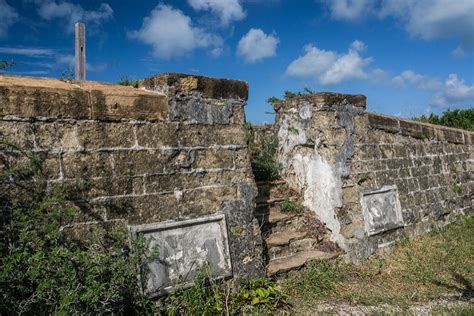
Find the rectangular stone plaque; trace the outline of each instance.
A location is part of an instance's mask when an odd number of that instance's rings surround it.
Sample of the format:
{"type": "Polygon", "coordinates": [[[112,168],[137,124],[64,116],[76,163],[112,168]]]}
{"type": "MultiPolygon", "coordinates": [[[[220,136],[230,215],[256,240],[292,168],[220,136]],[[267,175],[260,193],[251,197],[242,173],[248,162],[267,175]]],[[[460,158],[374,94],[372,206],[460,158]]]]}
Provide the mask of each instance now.
{"type": "Polygon", "coordinates": [[[398,194],[397,188],[393,185],[388,187],[384,187],[378,190],[366,193],[363,194],[361,200],[366,230],[369,236],[404,226],[398,194]]]}
{"type": "Polygon", "coordinates": [[[141,282],[145,293],[152,297],[168,293],[180,288],[190,286],[198,273],[207,265],[210,275],[215,279],[228,277],[232,275],[232,270],[228,245],[226,225],[224,215],[217,215],[181,221],[133,226],[129,228],[134,239],[142,233],[147,240],[149,249],[158,246],[158,257],[147,265],[145,277],[141,282]]]}

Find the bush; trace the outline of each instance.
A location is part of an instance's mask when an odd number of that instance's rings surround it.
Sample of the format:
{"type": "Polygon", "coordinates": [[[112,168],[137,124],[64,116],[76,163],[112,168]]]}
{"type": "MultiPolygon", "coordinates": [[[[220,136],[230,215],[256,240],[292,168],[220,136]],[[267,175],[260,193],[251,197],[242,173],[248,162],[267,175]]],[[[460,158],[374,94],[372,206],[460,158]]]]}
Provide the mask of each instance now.
{"type": "Polygon", "coordinates": [[[128,77],[128,75],[123,75],[118,83],[118,84],[124,86],[131,86],[135,88],[138,88],[139,84],[139,80],[134,80],[128,77]]]}
{"type": "Polygon", "coordinates": [[[422,115],[423,116],[413,118],[413,120],[428,123],[439,125],[443,125],[448,127],[457,128],[474,131],[474,107],[469,109],[461,110],[450,110],[446,111],[440,116],[432,113],[428,116],[422,115]]]}
{"type": "Polygon", "coordinates": [[[136,314],[149,313],[153,310],[151,302],[141,294],[137,278],[139,265],[150,259],[145,242],[142,237],[133,244],[133,253],[128,250],[127,240],[128,232],[124,225],[97,224],[87,241],[82,241],[75,238],[69,225],[75,216],[77,197],[90,187],[89,182],[79,181],[74,185],[51,185],[43,175],[41,159],[34,155],[6,142],[4,138],[0,138],[0,203],[2,214],[1,229],[3,233],[0,244],[0,314],[102,314],[106,313],[121,314],[136,314]]]}
{"type": "Polygon", "coordinates": [[[286,309],[288,305],[280,291],[274,286],[272,282],[264,278],[260,278],[246,282],[242,286],[233,288],[228,282],[212,280],[208,267],[203,267],[193,282],[193,286],[180,292],[171,295],[163,300],[160,313],[172,316],[177,315],[247,315],[270,314],[278,310],[286,309]]]}

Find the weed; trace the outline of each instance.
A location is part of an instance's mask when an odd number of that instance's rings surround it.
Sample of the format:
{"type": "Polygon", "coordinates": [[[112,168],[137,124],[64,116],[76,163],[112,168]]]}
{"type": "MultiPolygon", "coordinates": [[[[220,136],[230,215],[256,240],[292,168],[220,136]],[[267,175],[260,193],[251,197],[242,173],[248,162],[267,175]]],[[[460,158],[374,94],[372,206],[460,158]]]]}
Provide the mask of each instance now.
{"type": "Polygon", "coordinates": [[[453,187],[453,192],[457,194],[461,194],[463,190],[462,185],[460,184],[454,184],[453,187]]]}
{"type": "Polygon", "coordinates": [[[467,217],[452,225],[437,230],[413,240],[402,240],[395,245],[390,252],[376,254],[371,258],[357,266],[338,261],[316,262],[311,264],[296,274],[289,274],[283,281],[283,292],[294,300],[301,300],[307,304],[314,304],[321,301],[330,300],[342,300],[350,303],[368,305],[391,304],[406,307],[416,302],[423,302],[439,298],[445,294],[456,293],[463,295],[469,295],[474,281],[474,236],[472,232],[474,228],[474,217],[467,217]]]}
{"type": "Polygon", "coordinates": [[[257,181],[269,181],[274,180],[278,178],[280,174],[281,168],[280,164],[276,160],[276,153],[278,146],[276,139],[272,138],[267,138],[262,144],[258,151],[255,152],[252,158],[252,167],[254,175],[257,181]]]}
{"type": "Polygon", "coordinates": [[[259,278],[248,282],[239,287],[231,287],[230,282],[218,281],[211,279],[209,268],[204,266],[194,280],[193,286],[180,292],[170,295],[163,300],[161,308],[161,312],[169,315],[224,315],[247,314],[268,314],[272,312],[286,307],[287,305],[281,292],[275,287],[271,281],[264,278],[259,278]]]}
{"type": "Polygon", "coordinates": [[[298,129],[291,126],[288,128],[288,131],[296,135],[299,135],[299,131],[298,129]]]}
{"type": "Polygon", "coordinates": [[[43,174],[42,161],[35,155],[9,143],[0,137],[0,204],[2,215],[1,229],[3,234],[0,244],[0,314],[139,314],[152,312],[152,303],[142,295],[137,281],[138,265],[148,262],[147,244],[143,238],[138,238],[132,246],[132,252],[128,251],[128,231],[124,224],[108,225],[99,222],[94,226],[87,241],[76,237],[74,229],[68,228],[76,213],[76,197],[83,195],[81,191],[90,189],[90,181],[79,181],[74,185],[50,185],[43,174]]]}
{"type": "Polygon", "coordinates": [[[303,210],[303,208],[301,204],[289,200],[285,200],[281,202],[280,205],[282,212],[289,213],[297,214],[302,212],[303,210]]]}
{"type": "Polygon", "coordinates": [[[130,76],[127,75],[123,75],[118,83],[118,84],[124,86],[131,86],[135,88],[138,88],[139,84],[139,80],[134,80],[128,77],[130,76]]]}

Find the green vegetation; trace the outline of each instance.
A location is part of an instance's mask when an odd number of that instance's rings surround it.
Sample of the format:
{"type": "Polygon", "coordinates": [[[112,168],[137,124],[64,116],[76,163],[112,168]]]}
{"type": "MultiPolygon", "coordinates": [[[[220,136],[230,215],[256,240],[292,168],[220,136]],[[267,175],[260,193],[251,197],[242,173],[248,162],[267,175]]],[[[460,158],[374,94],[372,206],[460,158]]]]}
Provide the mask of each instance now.
{"type": "Polygon", "coordinates": [[[453,188],[454,193],[459,194],[461,194],[463,190],[462,189],[462,185],[460,184],[455,184],[454,183],[453,188]]]}
{"type": "Polygon", "coordinates": [[[203,268],[198,276],[194,279],[193,286],[190,288],[169,296],[162,301],[161,313],[168,315],[237,315],[241,314],[248,315],[270,314],[278,310],[280,311],[287,308],[284,298],[280,291],[275,287],[272,282],[264,278],[259,278],[248,282],[239,287],[232,287],[229,282],[213,281],[209,276],[210,274],[208,268],[203,268]]]}
{"type": "Polygon", "coordinates": [[[450,110],[446,111],[440,116],[434,114],[430,114],[429,116],[421,115],[423,116],[413,118],[413,120],[419,121],[421,122],[447,126],[447,127],[458,128],[467,130],[474,131],[474,107],[469,109],[459,110],[450,110]]]}
{"type": "MultiPolygon", "coordinates": [[[[315,93],[314,91],[306,87],[301,91],[293,92],[285,89],[283,99],[285,100],[290,99],[296,97],[303,96],[307,96],[315,93]]],[[[266,102],[271,104],[278,101],[282,101],[283,100],[274,96],[273,96],[268,98],[267,98],[266,102]]]]}
{"type": "Polygon", "coordinates": [[[279,178],[281,168],[280,164],[276,160],[276,151],[278,147],[278,144],[276,140],[266,140],[262,145],[259,151],[252,158],[251,163],[255,178],[258,181],[271,181],[279,178]]]}
{"type": "Polygon", "coordinates": [[[0,70],[5,70],[9,68],[10,68],[16,64],[14,61],[0,60],[0,70]]]}
{"type": "Polygon", "coordinates": [[[128,75],[123,75],[118,83],[118,84],[124,86],[131,86],[135,88],[138,88],[139,84],[139,80],[134,80],[128,77],[128,75]]]}
{"type": "Polygon", "coordinates": [[[314,262],[299,272],[289,274],[281,280],[283,291],[287,296],[292,298],[294,306],[310,306],[323,301],[344,301],[354,304],[371,305],[388,304],[406,307],[417,302],[424,302],[442,297],[445,294],[453,294],[470,295],[474,278],[474,217],[469,217],[461,220],[457,223],[418,238],[412,241],[406,240],[400,242],[389,252],[377,254],[357,267],[338,260],[323,262],[314,262]]]}
{"type": "Polygon", "coordinates": [[[2,214],[0,252],[0,315],[21,314],[59,314],[63,315],[82,314],[136,314],[151,313],[153,304],[141,294],[137,278],[139,267],[156,254],[147,252],[146,242],[140,237],[131,247],[127,245],[128,230],[125,226],[100,223],[88,230],[85,226],[75,229],[69,225],[77,214],[78,200],[91,186],[87,181],[79,181],[73,185],[51,185],[43,174],[42,160],[38,156],[22,150],[0,137],[0,203],[2,214]],[[88,233],[87,241],[75,236],[88,233]]]}
{"type": "Polygon", "coordinates": [[[271,181],[279,178],[281,167],[276,159],[276,155],[278,147],[278,141],[274,135],[261,135],[260,139],[256,139],[254,128],[251,123],[247,123],[246,126],[247,130],[248,144],[251,158],[251,162],[254,175],[257,181],[271,181]]]}
{"type": "Polygon", "coordinates": [[[59,80],[64,81],[70,81],[74,80],[75,76],[74,70],[70,69],[68,69],[61,72],[59,80]]]}
{"type": "Polygon", "coordinates": [[[280,205],[282,212],[289,213],[297,214],[302,212],[303,210],[303,206],[299,203],[288,200],[283,200],[280,205]]]}

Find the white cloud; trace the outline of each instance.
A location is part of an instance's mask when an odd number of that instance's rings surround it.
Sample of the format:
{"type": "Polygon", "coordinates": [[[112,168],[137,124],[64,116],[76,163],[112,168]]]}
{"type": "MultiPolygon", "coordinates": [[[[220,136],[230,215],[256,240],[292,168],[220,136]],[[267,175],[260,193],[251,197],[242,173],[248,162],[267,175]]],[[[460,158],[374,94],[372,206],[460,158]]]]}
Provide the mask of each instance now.
{"type": "Polygon", "coordinates": [[[237,51],[237,55],[243,57],[247,62],[251,63],[259,61],[266,58],[271,57],[276,55],[276,50],[279,43],[279,39],[274,35],[270,34],[270,35],[265,34],[261,29],[257,29],[251,28],[248,33],[241,38],[238,44],[237,51]]]}
{"type": "Polygon", "coordinates": [[[458,47],[451,52],[452,56],[456,58],[463,58],[467,56],[467,54],[462,45],[459,45],[458,47]]]}
{"type": "Polygon", "coordinates": [[[9,5],[6,1],[7,0],[0,0],[0,38],[5,37],[7,34],[9,27],[15,23],[19,18],[19,16],[14,8],[9,5]]]}
{"type": "Polygon", "coordinates": [[[93,26],[98,26],[103,22],[109,20],[113,15],[113,9],[106,3],[102,3],[97,10],[92,11],[84,10],[80,5],[65,1],[47,0],[34,0],[37,5],[37,10],[40,17],[46,20],[61,19],[66,21],[68,31],[73,31],[75,22],[81,21],[93,26]]]}
{"type": "Polygon", "coordinates": [[[238,0],[188,0],[189,5],[195,10],[204,11],[210,11],[219,18],[223,25],[227,25],[234,21],[242,20],[246,15],[241,5],[238,0]]]}
{"type": "Polygon", "coordinates": [[[198,48],[205,48],[210,47],[215,48],[220,46],[222,42],[221,38],[215,35],[207,33],[204,29],[193,26],[191,19],[179,10],[167,5],[159,4],[156,8],[151,11],[150,16],[144,18],[142,26],[140,30],[131,32],[127,35],[132,38],[140,41],[153,47],[153,52],[156,57],[167,59],[184,55],[198,48]]]}
{"type": "Polygon", "coordinates": [[[397,18],[404,23],[406,29],[411,35],[420,37],[427,40],[438,38],[455,38],[468,47],[474,47],[474,0],[419,0],[415,1],[409,0],[383,0],[380,13],[381,17],[392,16],[397,18]]]}
{"type": "Polygon", "coordinates": [[[358,79],[368,79],[366,67],[371,63],[372,58],[363,58],[354,47],[361,48],[363,43],[359,41],[354,41],[349,49],[347,53],[340,54],[334,51],[328,51],[320,49],[312,45],[308,45],[304,47],[305,54],[292,62],[287,68],[286,73],[291,76],[300,77],[314,77],[321,85],[330,85],[337,84],[344,81],[348,81],[358,79]]]}
{"type": "Polygon", "coordinates": [[[459,40],[466,48],[474,48],[474,0],[353,0],[320,0],[328,9],[332,18],[336,20],[355,21],[363,19],[367,17],[394,18],[405,28],[410,35],[429,40],[437,38],[450,38],[459,40]]]}
{"type": "Polygon", "coordinates": [[[37,57],[50,56],[55,54],[54,50],[49,49],[39,48],[34,48],[14,47],[0,47],[0,53],[18,55],[22,55],[32,57],[37,57]]]}
{"type": "Polygon", "coordinates": [[[417,89],[429,91],[439,89],[442,87],[442,83],[435,79],[430,77],[415,73],[411,70],[407,70],[396,76],[391,80],[395,85],[401,88],[404,88],[409,85],[416,87],[417,89]]]}
{"type": "Polygon", "coordinates": [[[328,7],[330,14],[333,19],[338,20],[354,21],[359,20],[365,16],[370,14],[374,6],[375,1],[371,0],[322,0],[323,3],[328,7]]]}
{"type": "Polygon", "coordinates": [[[470,85],[466,84],[464,80],[459,78],[456,74],[450,74],[446,80],[443,87],[442,91],[437,93],[433,96],[432,105],[439,107],[446,108],[451,108],[459,106],[472,106],[474,103],[474,85],[470,85]]]}

